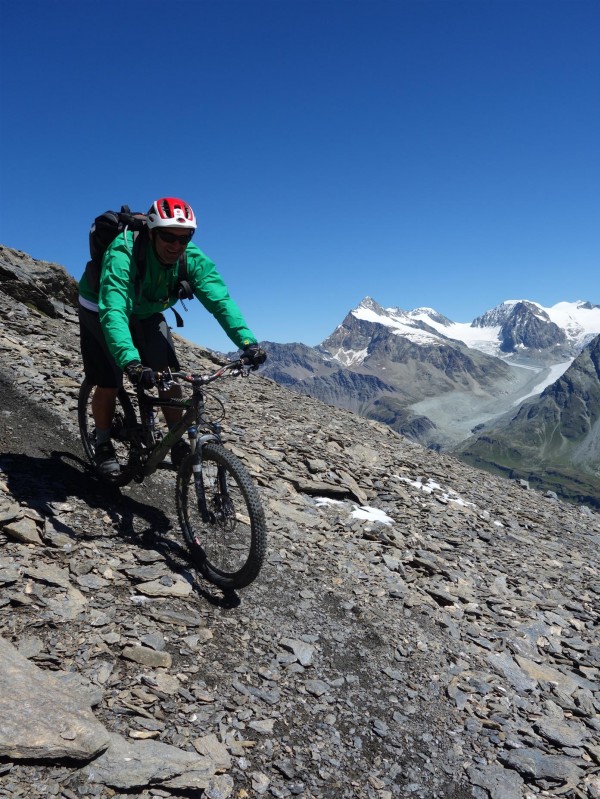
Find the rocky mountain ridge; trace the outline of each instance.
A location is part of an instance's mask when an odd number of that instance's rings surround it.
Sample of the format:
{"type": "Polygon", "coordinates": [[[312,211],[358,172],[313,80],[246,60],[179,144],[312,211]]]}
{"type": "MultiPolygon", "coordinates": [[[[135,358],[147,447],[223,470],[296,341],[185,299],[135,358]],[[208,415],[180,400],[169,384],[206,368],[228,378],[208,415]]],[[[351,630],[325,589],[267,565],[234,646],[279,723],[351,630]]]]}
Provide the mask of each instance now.
{"type": "MultiPolygon", "coordinates": [[[[361,799],[530,799],[557,794],[572,799],[600,798],[600,585],[596,555],[600,537],[600,518],[593,512],[474,469],[402,438],[389,427],[293,393],[260,374],[219,387],[228,409],[224,436],[258,481],[269,525],[269,556],[258,581],[235,597],[224,597],[196,578],[180,546],[172,501],[174,475],[167,467],[142,484],[111,492],[97,483],[85,465],[77,437],[75,412],[80,373],[75,310],[49,302],[48,287],[60,284],[60,269],[5,248],[0,251],[0,376],[4,400],[0,423],[0,754],[0,796],[72,799],[150,797],[361,799]]],[[[180,357],[192,370],[214,366],[214,355],[179,339],[180,357]]]]}
{"type": "Polygon", "coordinates": [[[546,309],[537,303],[525,300],[505,302],[474,320],[470,326],[482,328],[498,328],[497,339],[500,351],[506,353],[514,353],[520,350],[545,350],[560,347],[565,354],[576,356],[599,332],[598,327],[600,306],[584,301],[558,303],[550,309],[546,309]]]}

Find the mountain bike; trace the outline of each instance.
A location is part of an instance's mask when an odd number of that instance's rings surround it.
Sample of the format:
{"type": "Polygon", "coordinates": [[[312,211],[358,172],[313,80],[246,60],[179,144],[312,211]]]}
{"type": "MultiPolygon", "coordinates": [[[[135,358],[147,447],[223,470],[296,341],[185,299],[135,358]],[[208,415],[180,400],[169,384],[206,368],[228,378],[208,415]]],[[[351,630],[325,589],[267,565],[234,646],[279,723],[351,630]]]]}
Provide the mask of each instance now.
{"type": "MultiPolygon", "coordinates": [[[[225,416],[224,402],[206,386],[224,376],[248,376],[251,367],[242,359],[225,364],[212,374],[189,374],[182,371],[155,373],[158,389],[166,391],[178,380],[192,389],[191,396],[180,398],[161,398],[140,387],[128,391],[123,387],[119,388],[111,432],[111,438],[121,470],[116,477],[108,477],[96,472],[100,479],[121,487],[132,481],[141,482],[160,467],[173,446],[187,434],[191,449],[178,466],[176,480],[176,505],[179,524],[194,565],[207,580],[225,591],[246,587],[258,576],[266,554],[267,539],[265,517],[256,485],[243,463],[224,446],[221,436],[221,423],[225,416]],[[158,429],[156,408],[175,407],[183,409],[181,420],[165,434],[158,429]]],[[[93,465],[96,440],[91,404],[95,387],[84,378],[78,398],[78,421],[84,452],[93,465]]]]}

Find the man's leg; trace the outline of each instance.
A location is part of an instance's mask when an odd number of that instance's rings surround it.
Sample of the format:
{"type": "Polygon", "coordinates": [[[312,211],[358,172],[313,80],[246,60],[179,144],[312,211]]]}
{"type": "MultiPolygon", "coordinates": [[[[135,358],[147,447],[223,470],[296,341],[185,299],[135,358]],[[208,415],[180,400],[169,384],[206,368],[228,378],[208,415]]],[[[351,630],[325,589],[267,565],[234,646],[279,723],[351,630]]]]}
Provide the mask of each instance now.
{"type": "Polygon", "coordinates": [[[116,407],[116,400],[118,389],[96,386],[91,406],[97,431],[98,430],[110,430],[116,407]]]}
{"type": "MultiPolygon", "coordinates": [[[[162,314],[156,314],[149,318],[142,320],[135,320],[130,326],[134,342],[140,353],[143,363],[156,371],[165,371],[169,368],[177,372],[180,368],[173,341],[168,324],[162,314]]],[[[182,409],[176,408],[162,408],[163,414],[169,430],[173,428],[181,418],[183,413],[182,409]]],[[[171,449],[171,461],[175,467],[190,449],[186,441],[181,440],[171,449]]],[[[182,392],[181,385],[175,384],[165,391],[160,391],[160,398],[182,398],[182,392]]]]}
{"type": "Polygon", "coordinates": [[[80,333],[80,344],[85,374],[88,381],[95,386],[91,407],[96,433],[95,462],[99,471],[106,476],[115,476],[120,470],[110,437],[118,390],[123,375],[109,354],[97,313],[79,305],[80,333]]]}
{"type": "Polygon", "coordinates": [[[108,477],[114,477],[119,474],[120,468],[111,439],[112,423],[116,406],[116,398],[118,390],[114,388],[108,388],[97,386],[94,392],[91,405],[94,418],[96,434],[95,462],[98,469],[102,474],[108,477]]]}
{"type": "MultiPolygon", "coordinates": [[[[169,407],[164,407],[162,409],[165,420],[169,429],[175,426],[177,422],[181,419],[183,413],[182,409],[169,407]]],[[[162,398],[181,398],[183,393],[180,384],[174,384],[166,391],[160,391],[158,395],[162,398]]]]}

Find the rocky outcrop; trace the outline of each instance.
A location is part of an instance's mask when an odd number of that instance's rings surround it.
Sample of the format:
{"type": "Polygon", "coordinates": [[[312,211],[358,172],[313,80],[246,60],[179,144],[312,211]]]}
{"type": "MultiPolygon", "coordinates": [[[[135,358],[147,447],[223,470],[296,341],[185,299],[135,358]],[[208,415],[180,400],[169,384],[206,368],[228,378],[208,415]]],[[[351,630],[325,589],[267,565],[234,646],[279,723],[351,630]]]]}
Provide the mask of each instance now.
{"type": "Polygon", "coordinates": [[[433,422],[425,416],[415,414],[405,408],[390,395],[382,395],[370,406],[370,418],[388,425],[398,433],[414,441],[419,441],[428,446],[435,448],[440,438],[439,432],[433,422]]]}
{"type": "MultiPolygon", "coordinates": [[[[66,758],[86,761],[101,753],[108,747],[109,737],[103,725],[98,722],[91,711],[92,697],[92,685],[86,690],[78,683],[76,674],[61,672],[50,672],[40,669],[8,642],[0,638],[0,661],[2,665],[0,672],[0,755],[15,760],[29,760],[37,758],[60,760],[66,758]]],[[[27,652],[27,642],[22,642],[23,649],[27,652]]]]}
{"type": "Polygon", "coordinates": [[[25,253],[0,245],[0,290],[18,302],[34,307],[46,315],[56,317],[64,314],[66,306],[74,307],[77,301],[77,283],[61,265],[33,259],[25,253]]]}
{"type": "MultiPolygon", "coordinates": [[[[217,387],[226,405],[225,439],[257,480],[268,521],[270,552],[258,580],[237,596],[224,596],[198,577],[187,558],[175,521],[174,474],[166,467],[139,485],[111,491],[97,483],[85,464],[77,436],[76,405],[80,373],[75,312],[54,319],[4,293],[0,285],[0,383],[4,402],[0,422],[0,607],[0,672],[7,673],[16,649],[32,679],[32,696],[22,695],[3,678],[0,711],[8,720],[7,700],[23,701],[22,729],[5,736],[0,771],[0,795],[32,799],[109,797],[234,799],[265,796],[314,799],[527,799],[547,795],[592,799],[600,793],[600,649],[598,645],[600,517],[586,507],[569,504],[415,445],[384,425],[291,392],[259,374],[217,387]],[[53,742],[80,748],[79,759],[54,756],[49,748],[22,760],[16,751],[17,737],[40,728],[33,701],[49,686],[71,701],[52,701],[53,742]],[[98,731],[97,744],[84,746],[72,718],[83,718],[98,731]],[[78,682],[66,690],[65,674],[78,682]]],[[[214,367],[214,356],[178,338],[180,358],[193,371],[214,367]]]]}

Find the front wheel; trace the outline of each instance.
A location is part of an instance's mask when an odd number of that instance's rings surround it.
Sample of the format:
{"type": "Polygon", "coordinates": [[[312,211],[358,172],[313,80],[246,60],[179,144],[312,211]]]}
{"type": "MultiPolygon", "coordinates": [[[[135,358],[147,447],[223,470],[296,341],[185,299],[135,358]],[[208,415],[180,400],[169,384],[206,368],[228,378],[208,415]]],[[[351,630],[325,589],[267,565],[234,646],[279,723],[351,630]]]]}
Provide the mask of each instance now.
{"type": "Polygon", "coordinates": [[[182,461],[177,475],[176,494],[177,511],[180,525],[195,565],[208,581],[225,590],[239,589],[249,585],[258,575],[265,557],[267,542],[265,517],[256,487],[250,475],[239,459],[220,444],[209,442],[202,447],[202,459],[197,488],[193,468],[194,455],[189,455],[182,461]]]}
{"type": "MultiPolygon", "coordinates": [[[[116,458],[121,470],[116,476],[104,477],[97,471],[98,476],[106,482],[118,486],[123,486],[131,481],[133,474],[130,464],[131,436],[131,430],[136,426],[136,415],[131,401],[124,388],[121,388],[118,393],[115,413],[111,430],[111,438],[115,451],[116,458]]],[[[95,467],[95,457],[96,438],[95,425],[92,410],[92,401],[94,393],[96,387],[84,379],[80,389],[78,401],[78,420],[81,439],[84,451],[91,464],[95,467]]]]}

